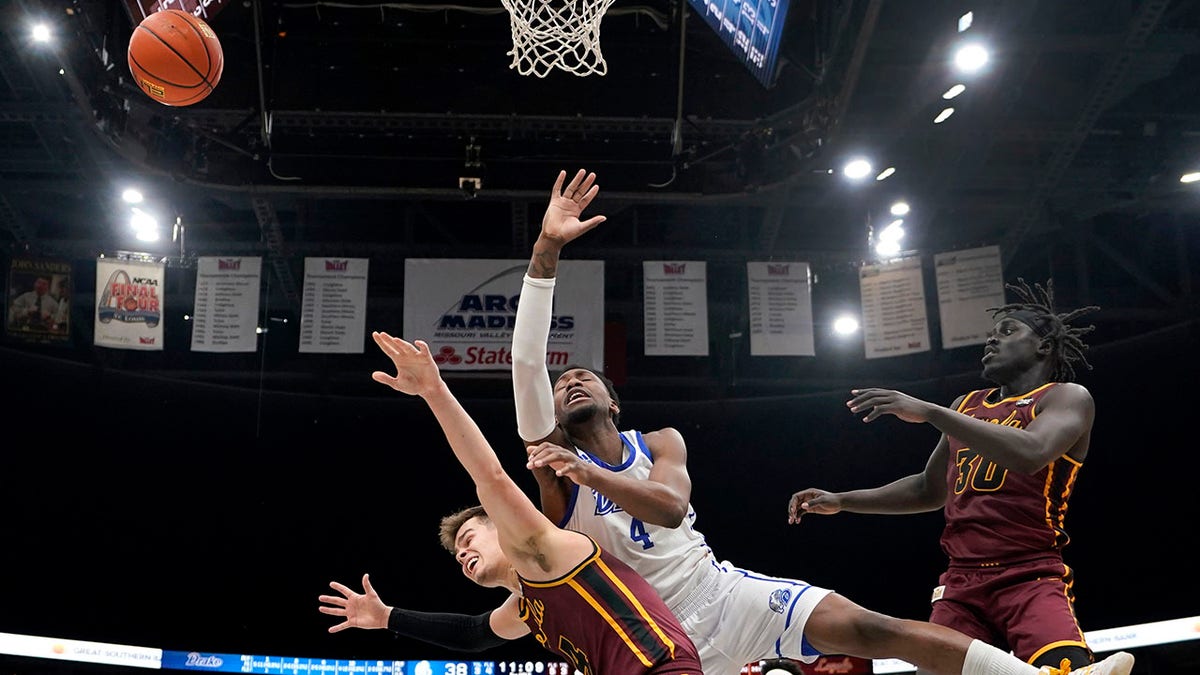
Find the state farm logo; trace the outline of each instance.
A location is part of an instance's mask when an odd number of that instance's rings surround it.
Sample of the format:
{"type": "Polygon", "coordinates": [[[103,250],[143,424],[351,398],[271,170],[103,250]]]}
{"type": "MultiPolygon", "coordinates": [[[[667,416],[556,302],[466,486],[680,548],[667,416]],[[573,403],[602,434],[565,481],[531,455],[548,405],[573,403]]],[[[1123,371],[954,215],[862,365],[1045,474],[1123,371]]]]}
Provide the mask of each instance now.
{"type": "Polygon", "coordinates": [[[788,276],[790,273],[790,264],[767,264],[767,271],[769,276],[788,276]]]}
{"type": "Polygon", "coordinates": [[[685,273],[686,263],[663,263],[663,273],[669,275],[677,275],[685,273]]]}
{"type": "Polygon", "coordinates": [[[456,365],[462,363],[462,357],[457,354],[454,346],[442,346],[438,353],[433,356],[433,360],[439,365],[446,364],[456,365]]]}

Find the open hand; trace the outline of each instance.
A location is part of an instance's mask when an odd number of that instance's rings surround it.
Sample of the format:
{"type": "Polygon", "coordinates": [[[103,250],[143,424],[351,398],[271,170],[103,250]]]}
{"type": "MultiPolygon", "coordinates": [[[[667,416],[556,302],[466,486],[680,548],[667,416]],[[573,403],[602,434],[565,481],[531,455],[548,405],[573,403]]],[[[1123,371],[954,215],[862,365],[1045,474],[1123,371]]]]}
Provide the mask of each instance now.
{"type": "Polygon", "coordinates": [[[850,390],[853,398],[846,403],[851,412],[858,413],[868,409],[869,411],[862,421],[870,422],[885,414],[891,414],[906,422],[915,423],[923,423],[928,421],[932,404],[895,390],[875,388],[850,390]]]}
{"type": "Polygon", "coordinates": [[[336,616],[345,617],[343,621],[328,628],[329,633],[335,633],[351,627],[370,629],[386,628],[391,609],[382,602],[370,583],[368,574],[364,574],[362,578],[364,593],[358,593],[336,581],[330,582],[330,587],[339,592],[341,596],[327,595],[320,595],[318,599],[323,604],[318,608],[321,613],[336,616]]]}
{"type": "Polygon", "coordinates": [[[569,183],[563,187],[567,171],[560,171],[553,187],[549,203],[543,218],[541,236],[561,246],[575,239],[606,220],[606,216],[595,216],[581,221],[582,214],[597,194],[600,186],[594,184],[596,175],[580,169],[569,183]]]}
{"type": "Polygon", "coordinates": [[[397,374],[393,376],[381,371],[372,372],[372,379],[403,393],[421,396],[435,389],[441,380],[440,373],[426,343],[420,339],[411,343],[383,332],[372,332],[373,339],[380,348],[392,361],[397,370],[397,374]]]}

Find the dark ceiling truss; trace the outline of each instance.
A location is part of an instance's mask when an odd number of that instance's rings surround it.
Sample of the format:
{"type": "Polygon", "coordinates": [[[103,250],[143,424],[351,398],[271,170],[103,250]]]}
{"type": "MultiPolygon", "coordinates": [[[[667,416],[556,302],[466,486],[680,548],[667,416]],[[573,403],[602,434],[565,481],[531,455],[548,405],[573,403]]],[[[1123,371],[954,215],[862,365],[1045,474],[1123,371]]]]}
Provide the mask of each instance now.
{"type": "Polygon", "coordinates": [[[1051,199],[1064,174],[1071,166],[1077,153],[1102,115],[1114,101],[1117,93],[1122,89],[1141,48],[1152,33],[1169,5],[1169,0],[1144,0],[1131,18],[1128,31],[1119,49],[1111,56],[1095,79],[1091,90],[1069,134],[1053,149],[1050,159],[1042,170],[1020,216],[1006,234],[1000,245],[1005,266],[1012,262],[1019,250],[1023,239],[1042,216],[1046,201],[1051,199]]]}

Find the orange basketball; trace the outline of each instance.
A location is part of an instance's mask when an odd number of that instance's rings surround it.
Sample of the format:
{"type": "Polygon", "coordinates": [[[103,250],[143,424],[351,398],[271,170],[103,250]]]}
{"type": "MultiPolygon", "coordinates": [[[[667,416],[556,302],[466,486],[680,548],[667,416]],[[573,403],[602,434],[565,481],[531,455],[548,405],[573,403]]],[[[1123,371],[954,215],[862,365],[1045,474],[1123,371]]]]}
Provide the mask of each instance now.
{"type": "Polygon", "coordinates": [[[128,50],[128,64],[135,83],[151,98],[168,106],[188,106],[205,99],[216,87],[221,77],[224,63],[222,47],[216,35],[206,22],[184,11],[171,9],[158,11],[147,16],[135,29],[130,39],[128,50]]]}

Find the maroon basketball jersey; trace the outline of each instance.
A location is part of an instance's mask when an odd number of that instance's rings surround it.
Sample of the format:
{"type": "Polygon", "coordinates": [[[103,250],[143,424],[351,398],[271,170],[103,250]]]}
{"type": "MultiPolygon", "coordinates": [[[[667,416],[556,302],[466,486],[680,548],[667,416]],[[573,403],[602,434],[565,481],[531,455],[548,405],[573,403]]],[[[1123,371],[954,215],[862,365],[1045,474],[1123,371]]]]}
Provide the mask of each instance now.
{"type": "MultiPolygon", "coordinates": [[[[947,472],[948,494],[941,545],[952,564],[977,565],[1030,559],[1045,555],[1058,555],[1070,539],[1063,528],[1068,503],[1081,463],[1065,455],[1033,474],[1010,471],[987,460],[953,437],[949,437],[949,454],[947,472]]],[[[997,389],[977,390],[966,395],[957,410],[974,418],[1023,429],[1036,417],[1039,401],[1056,383],[1048,383],[1028,393],[989,404],[987,397],[997,389]]]]}
{"type": "Polygon", "coordinates": [[[628,566],[601,549],[593,541],[594,553],[569,573],[553,581],[537,582],[520,579],[523,590],[520,606],[521,617],[541,645],[552,652],[562,655],[576,670],[585,675],[624,675],[645,673],[701,675],[701,666],[697,650],[675,617],[651,586],[628,566]]]}

